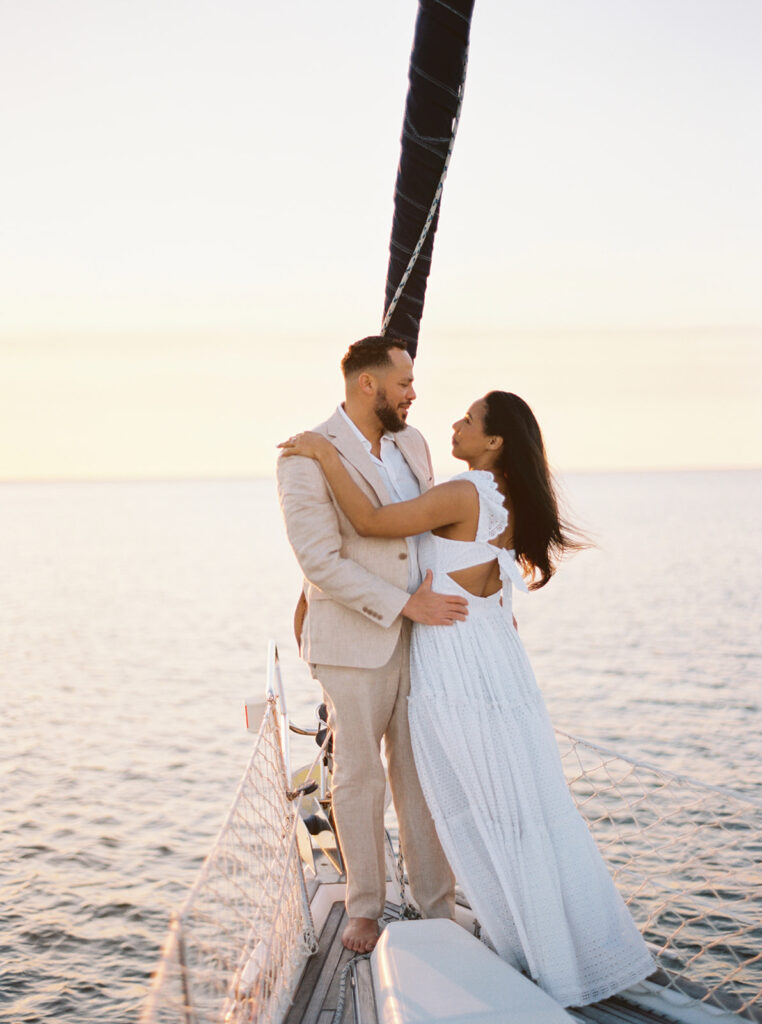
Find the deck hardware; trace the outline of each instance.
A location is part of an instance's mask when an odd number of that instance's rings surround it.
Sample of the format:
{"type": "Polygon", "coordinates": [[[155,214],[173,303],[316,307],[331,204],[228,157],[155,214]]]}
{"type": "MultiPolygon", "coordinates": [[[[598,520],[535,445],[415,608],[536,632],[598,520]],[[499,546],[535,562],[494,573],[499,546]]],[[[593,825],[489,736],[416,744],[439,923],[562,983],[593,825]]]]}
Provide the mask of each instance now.
{"type": "Polygon", "coordinates": [[[318,789],[318,782],[311,780],[301,784],[292,790],[286,790],[286,795],[289,801],[292,801],[301,796],[309,795],[318,789]]]}

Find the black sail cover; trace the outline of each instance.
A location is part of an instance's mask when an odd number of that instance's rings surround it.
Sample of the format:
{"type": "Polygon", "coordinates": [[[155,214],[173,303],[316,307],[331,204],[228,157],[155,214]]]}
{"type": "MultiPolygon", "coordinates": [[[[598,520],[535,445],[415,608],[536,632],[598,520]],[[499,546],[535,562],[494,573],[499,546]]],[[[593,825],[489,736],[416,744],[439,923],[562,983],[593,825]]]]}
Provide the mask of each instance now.
{"type": "MultiPolygon", "coordinates": [[[[401,152],[395,188],[394,209],[384,309],[387,313],[426,222],[448,155],[464,77],[474,0],[419,0],[401,142],[401,152]]],[[[438,207],[419,255],[384,333],[404,339],[411,354],[415,357],[439,211],[438,207]]]]}

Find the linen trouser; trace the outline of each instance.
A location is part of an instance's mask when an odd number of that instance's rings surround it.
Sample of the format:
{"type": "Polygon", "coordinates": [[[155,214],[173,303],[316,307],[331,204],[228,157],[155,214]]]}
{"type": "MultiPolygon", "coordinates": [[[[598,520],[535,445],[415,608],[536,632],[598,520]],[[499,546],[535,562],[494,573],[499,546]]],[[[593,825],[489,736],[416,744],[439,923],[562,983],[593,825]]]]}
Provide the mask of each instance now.
{"type": "Polygon", "coordinates": [[[322,684],[334,737],[333,808],[347,871],[347,916],[377,919],[382,916],[386,897],[384,845],[384,804],[386,781],[379,748],[383,737],[393,799],[399,823],[400,838],[413,896],[424,917],[454,917],[454,877],[443,852],[415,770],[409,730],[407,700],[410,690],[409,655],[410,623],[404,621],[395,651],[388,663],[377,670],[312,664],[312,673],[322,684]]]}

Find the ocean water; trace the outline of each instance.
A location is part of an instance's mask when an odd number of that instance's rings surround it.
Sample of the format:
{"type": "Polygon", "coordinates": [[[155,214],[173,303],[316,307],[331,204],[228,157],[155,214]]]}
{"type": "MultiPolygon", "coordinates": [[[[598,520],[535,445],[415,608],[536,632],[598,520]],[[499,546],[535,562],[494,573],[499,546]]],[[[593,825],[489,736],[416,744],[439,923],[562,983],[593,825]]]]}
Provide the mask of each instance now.
{"type": "MultiPolygon", "coordinates": [[[[267,639],[278,639],[294,720],[310,725],[319,693],[296,654],[290,623],[300,577],[282,530],[273,481],[237,482],[8,484],[0,486],[0,770],[2,802],[0,845],[0,1021],[136,1022],[171,910],[179,906],[218,828],[251,748],[242,713],[243,698],[263,693],[267,639]]],[[[759,645],[762,472],[570,475],[563,486],[577,519],[594,537],[598,546],[571,559],[543,592],[515,597],[520,629],[556,726],[706,782],[762,796],[762,698],[759,645]]]]}

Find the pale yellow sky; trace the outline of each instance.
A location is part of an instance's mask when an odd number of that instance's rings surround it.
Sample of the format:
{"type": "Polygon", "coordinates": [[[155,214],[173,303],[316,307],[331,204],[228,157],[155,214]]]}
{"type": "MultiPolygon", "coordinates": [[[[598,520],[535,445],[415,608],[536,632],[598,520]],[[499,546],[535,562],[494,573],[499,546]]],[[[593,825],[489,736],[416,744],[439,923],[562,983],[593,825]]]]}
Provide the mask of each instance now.
{"type": "MultiPolygon", "coordinates": [[[[0,215],[0,479],[261,474],[270,472],[275,441],[326,416],[341,396],[338,362],[348,343],[380,327],[393,184],[416,3],[410,0],[357,5],[355,0],[277,5],[156,0],[104,5],[100,0],[7,0],[0,37],[0,130],[5,150],[0,215]]],[[[644,0],[630,5],[601,0],[479,0],[475,11],[466,102],[444,199],[416,370],[420,396],[412,419],[428,434],[438,464],[447,469],[449,424],[470,400],[492,386],[515,390],[530,402],[544,428],[551,458],[560,469],[759,465],[762,328],[762,138],[752,129],[762,108],[762,6],[752,0],[644,0]]]]}
{"type": "MultiPolygon", "coordinates": [[[[273,470],[276,443],[298,428],[306,428],[327,417],[341,397],[340,358],[345,343],[323,336],[192,335],[184,332],[172,337],[136,335],[23,340],[5,346],[0,415],[0,463],[3,478],[217,476],[270,475],[273,470]]],[[[436,467],[445,473],[455,468],[449,456],[450,424],[472,400],[492,388],[515,390],[530,402],[544,430],[550,459],[560,469],[739,467],[760,465],[762,332],[734,330],[720,333],[696,330],[658,332],[430,332],[416,364],[417,401],[410,418],[429,437],[436,467]]]]}

